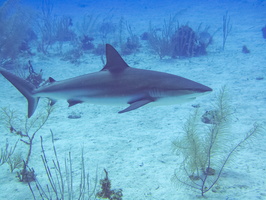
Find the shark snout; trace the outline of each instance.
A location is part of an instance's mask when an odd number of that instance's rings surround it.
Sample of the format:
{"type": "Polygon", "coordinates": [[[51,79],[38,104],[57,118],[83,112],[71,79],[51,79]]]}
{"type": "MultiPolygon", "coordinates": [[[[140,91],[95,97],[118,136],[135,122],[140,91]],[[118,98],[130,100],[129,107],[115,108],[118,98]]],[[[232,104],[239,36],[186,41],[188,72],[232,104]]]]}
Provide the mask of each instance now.
{"type": "Polygon", "coordinates": [[[189,80],[187,83],[187,85],[183,87],[185,88],[193,93],[195,92],[196,93],[202,93],[211,92],[212,90],[213,89],[205,85],[192,81],[189,80]]]}
{"type": "Polygon", "coordinates": [[[213,91],[212,88],[211,88],[207,86],[202,85],[202,86],[196,89],[196,91],[202,93],[209,92],[213,91]]]}

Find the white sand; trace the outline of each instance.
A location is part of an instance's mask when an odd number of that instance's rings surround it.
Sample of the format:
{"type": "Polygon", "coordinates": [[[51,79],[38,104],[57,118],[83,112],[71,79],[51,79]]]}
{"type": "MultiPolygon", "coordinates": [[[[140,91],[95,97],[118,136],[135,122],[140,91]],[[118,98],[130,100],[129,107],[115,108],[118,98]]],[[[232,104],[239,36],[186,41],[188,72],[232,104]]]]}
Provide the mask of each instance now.
{"type": "MultiPolygon", "coordinates": [[[[204,1],[204,3],[174,3],[177,1],[163,1],[156,3],[122,1],[118,7],[119,0],[107,3],[103,1],[89,1],[88,8],[79,8],[75,6],[73,10],[65,12],[73,15],[90,10],[98,11],[103,15],[113,15],[118,20],[122,15],[138,33],[148,30],[149,20],[159,25],[172,14],[183,10],[178,18],[181,24],[188,22],[194,29],[201,23],[211,26],[210,33],[222,27],[222,17],[228,9],[233,28],[228,38],[224,52],[221,51],[222,41],[222,33],[221,29],[214,37],[214,42],[208,49],[208,55],[204,56],[180,60],[167,58],[161,60],[155,55],[150,54],[144,44],[137,55],[123,56],[127,63],[133,67],[167,72],[182,76],[204,84],[213,88],[214,92],[188,103],[181,105],[154,107],[145,106],[137,110],[122,115],[116,113],[124,107],[82,104],[69,108],[65,101],[60,101],[55,104],[55,109],[47,123],[37,134],[34,140],[33,153],[29,165],[35,169],[38,180],[45,182],[46,175],[41,160],[40,136],[43,137],[47,155],[53,156],[50,129],[52,129],[56,139],[55,144],[63,167],[65,158],[70,150],[74,164],[73,171],[77,185],[79,180],[79,167],[81,150],[83,145],[86,167],[90,172],[91,177],[94,177],[96,166],[100,178],[104,177],[103,168],[107,169],[112,183],[112,188],[123,188],[123,200],[160,200],[195,199],[199,197],[200,192],[178,185],[174,185],[170,179],[181,160],[171,152],[171,142],[181,134],[182,126],[189,115],[194,109],[191,104],[200,104],[202,112],[210,108],[216,94],[222,86],[227,85],[230,95],[230,104],[233,108],[234,114],[232,130],[236,140],[241,140],[254,123],[258,122],[266,127],[266,55],[266,39],[262,38],[261,28],[266,25],[266,3],[259,4],[254,1],[204,1]],[[67,117],[71,112],[82,113],[82,117],[78,119],[71,119],[67,117]],[[244,44],[251,50],[251,54],[242,54],[241,49],[244,44]],[[257,77],[264,77],[264,80],[256,80],[257,77]]],[[[265,132],[235,155],[225,169],[217,185],[221,188],[215,193],[211,191],[206,193],[207,199],[242,199],[266,199],[266,160],[265,147],[266,138],[265,132]]],[[[100,57],[86,54],[82,59],[81,64],[77,66],[61,60],[57,57],[45,58],[37,56],[33,58],[33,64],[37,71],[43,68],[45,78],[52,76],[56,81],[100,70],[103,66],[100,57]]],[[[0,181],[0,199],[16,200],[21,199],[33,199],[27,185],[18,182],[15,172],[11,174],[7,165],[1,166],[0,181]]],[[[1,88],[0,99],[1,107],[11,107],[20,116],[26,115],[27,109],[26,99],[6,80],[0,75],[1,88]]],[[[7,137],[12,144],[19,138],[9,133],[3,124],[0,124],[1,136],[0,140],[3,145],[7,137]]],[[[21,142],[16,150],[24,152],[27,146],[21,142]]],[[[43,112],[44,107],[38,106],[37,113],[43,112]]]]}

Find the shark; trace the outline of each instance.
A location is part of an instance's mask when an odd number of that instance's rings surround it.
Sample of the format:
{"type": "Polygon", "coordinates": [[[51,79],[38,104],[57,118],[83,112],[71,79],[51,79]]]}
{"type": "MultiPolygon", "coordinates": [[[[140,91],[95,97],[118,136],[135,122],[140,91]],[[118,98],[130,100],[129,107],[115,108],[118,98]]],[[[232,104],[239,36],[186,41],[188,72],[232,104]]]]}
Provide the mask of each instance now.
{"type": "Polygon", "coordinates": [[[102,104],[125,105],[124,109],[119,111],[118,113],[125,113],[139,108],[147,104],[154,105],[166,105],[186,102],[194,99],[197,97],[212,91],[210,87],[204,85],[177,75],[156,71],[141,69],[130,67],[124,60],[114,47],[109,44],[106,44],[106,64],[100,71],[79,76],[59,81],[55,81],[53,78],[49,78],[49,84],[38,87],[18,76],[17,76],[5,69],[0,67],[0,73],[19,91],[24,95],[28,103],[28,118],[30,118],[34,113],[37,107],[39,99],[44,97],[50,99],[52,104],[53,104],[60,99],[66,99],[70,107],[80,103],[87,102],[94,104],[102,104]]]}

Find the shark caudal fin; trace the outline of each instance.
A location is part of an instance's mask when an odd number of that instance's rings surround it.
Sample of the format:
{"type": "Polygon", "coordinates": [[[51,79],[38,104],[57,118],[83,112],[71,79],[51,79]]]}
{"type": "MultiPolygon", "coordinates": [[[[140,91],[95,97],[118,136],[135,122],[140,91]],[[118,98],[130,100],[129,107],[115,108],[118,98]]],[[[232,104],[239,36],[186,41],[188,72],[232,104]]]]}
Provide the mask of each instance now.
{"type": "Polygon", "coordinates": [[[32,93],[32,92],[35,88],[35,86],[29,82],[15,75],[0,67],[0,73],[10,82],[25,96],[28,102],[28,118],[30,118],[33,114],[38,104],[39,98],[40,97],[34,97],[32,93]]]}

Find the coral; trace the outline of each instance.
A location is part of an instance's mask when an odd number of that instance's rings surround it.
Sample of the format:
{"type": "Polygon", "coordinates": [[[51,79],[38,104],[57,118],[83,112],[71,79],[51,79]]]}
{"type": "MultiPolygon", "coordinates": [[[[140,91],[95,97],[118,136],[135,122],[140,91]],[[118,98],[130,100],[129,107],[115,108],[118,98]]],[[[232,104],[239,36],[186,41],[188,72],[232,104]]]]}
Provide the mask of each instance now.
{"type": "Polygon", "coordinates": [[[87,14],[88,15],[84,15],[82,20],[81,23],[77,23],[77,28],[80,35],[94,35],[96,31],[96,24],[98,20],[98,17],[100,16],[95,16],[87,14]]]}
{"type": "Polygon", "coordinates": [[[127,38],[127,42],[121,45],[121,54],[124,55],[129,55],[137,51],[137,50],[140,46],[139,40],[137,36],[133,35],[135,36],[129,37],[127,38]]]}
{"type": "Polygon", "coordinates": [[[199,110],[197,109],[194,114],[191,115],[186,122],[183,129],[184,133],[183,137],[178,137],[173,143],[173,149],[176,154],[183,157],[183,161],[176,170],[172,179],[176,183],[180,183],[182,184],[200,191],[202,196],[207,192],[211,190],[221,177],[224,168],[233,154],[241,147],[243,147],[247,140],[261,132],[262,130],[261,126],[256,124],[251,128],[241,141],[234,145],[230,145],[229,143],[232,139],[233,134],[230,132],[231,112],[230,107],[228,104],[228,95],[223,87],[217,97],[217,103],[211,111],[205,113],[201,119],[206,123],[208,123],[208,128],[198,124],[200,124],[199,110]]]}
{"type": "Polygon", "coordinates": [[[164,20],[164,24],[162,28],[153,28],[150,22],[150,26],[149,31],[150,32],[141,34],[141,39],[147,40],[151,48],[159,55],[161,59],[166,56],[170,56],[173,58],[178,58],[198,56],[204,55],[207,53],[206,49],[208,45],[212,43],[212,39],[213,35],[211,35],[208,31],[209,26],[202,31],[198,30],[197,32],[187,25],[179,26],[179,22],[176,19],[176,17],[170,17],[169,20],[164,20]]]}
{"type": "MultiPolygon", "coordinates": [[[[12,155],[13,155],[17,145],[18,141],[16,142],[14,146],[10,146],[9,141],[8,143],[8,139],[6,139],[6,141],[5,148],[1,148],[0,153],[0,166],[4,164],[4,163],[8,163],[9,164],[10,162],[13,167],[13,163],[16,163],[11,161],[16,160],[17,157],[12,157],[12,155]]],[[[11,172],[13,171],[11,166],[11,172]]]]}
{"type": "Polygon", "coordinates": [[[28,183],[36,180],[36,178],[35,171],[32,169],[28,169],[24,168],[19,172],[17,172],[17,177],[21,183],[22,182],[28,183]]]}
{"type": "Polygon", "coordinates": [[[112,43],[113,37],[115,34],[117,30],[117,27],[114,22],[111,21],[111,18],[107,18],[109,19],[104,19],[102,23],[100,24],[99,25],[98,31],[99,33],[100,38],[103,44],[110,43],[112,43]]]}
{"type": "Polygon", "coordinates": [[[82,49],[78,48],[73,48],[69,50],[63,54],[61,60],[68,61],[71,63],[75,64],[79,64],[79,60],[83,54],[83,53],[82,49]]]}
{"type": "Polygon", "coordinates": [[[223,17],[223,44],[222,48],[224,51],[226,41],[228,36],[232,29],[232,26],[230,16],[228,16],[228,12],[226,12],[226,13],[223,17]]]}
{"type": "Polygon", "coordinates": [[[100,55],[100,56],[104,55],[105,51],[105,45],[103,44],[98,44],[96,48],[94,49],[93,53],[96,55],[100,55]]]}
{"type": "Polygon", "coordinates": [[[95,39],[92,37],[87,36],[89,35],[82,35],[84,36],[80,38],[81,46],[82,50],[86,50],[85,51],[89,50],[94,49],[94,44],[91,42],[95,39]]]}
{"type": "Polygon", "coordinates": [[[56,19],[53,14],[53,4],[51,0],[42,0],[42,4],[41,8],[42,12],[38,15],[38,19],[37,22],[39,31],[40,39],[39,37],[38,51],[39,51],[45,54],[48,54],[48,50],[55,41],[54,42],[55,34],[56,34],[55,27],[56,19]]]}
{"type": "Polygon", "coordinates": [[[76,36],[75,32],[72,29],[73,24],[72,19],[72,18],[65,16],[64,16],[57,20],[56,24],[55,32],[56,30],[55,37],[55,41],[64,42],[69,41],[73,41],[76,36]]]}
{"type": "Polygon", "coordinates": [[[29,46],[24,43],[27,43],[28,33],[34,17],[33,11],[27,7],[20,5],[17,0],[6,0],[0,8],[0,25],[1,23],[0,32],[0,60],[11,58],[9,59],[15,59],[19,55],[20,51],[26,48],[26,52],[29,50],[29,46]]]}
{"type": "MultiPolygon", "coordinates": [[[[4,123],[9,129],[11,133],[20,137],[19,141],[26,145],[27,149],[26,155],[24,156],[22,168],[20,172],[17,172],[17,176],[20,182],[27,182],[34,181],[35,179],[35,175],[34,170],[29,168],[29,164],[31,156],[33,152],[33,142],[36,135],[40,129],[44,126],[48,119],[52,111],[52,106],[48,103],[47,102],[46,113],[41,113],[38,115],[36,115],[35,119],[29,120],[27,118],[24,120],[19,118],[15,115],[15,111],[10,110],[5,108],[0,113],[2,122],[0,123],[4,123]],[[19,122],[21,124],[16,124],[19,122]],[[23,126],[23,128],[19,127],[23,126]]],[[[14,170],[15,163],[14,162],[13,164],[11,159],[8,164],[9,164],[11,168],[11,172],[13,167],[14,170]]],[[[13,161],[17,162],[16,166],[19,166],[20,163],[16,160],[13,160],[13,161]]]]}
{"type": "Polygon", "coordinates": [[[209,110],[211,111],[207,111],[202,115],[201,120],[203,123],[209,124],[213,124],[217,123],[216,120],[216,116],[218,111],[216,110],[209,110]]]}
{"type": "Polygon", "coordinates": [[[116,27],[114,23],[110,21],[106,21],[104,20],[100,26],[99,29],[99,31],[103,38],[107,38],[108,35],[114,33],[115,33],[116,29],[116,27]]]}
{"type": "Polygon", "coordinates": [[[171,38],[172,38],[176,30],[177,24],[179,23],[175,20],[175,16],[174,18],[170,17],[168,21],[164,19],[164,23],[163,28],[154,28],[150,21],[149,30],[149,31],[147,35],[148,42],[151,48],[155,53],[159,55],[160,59],[161,59],[166,56],[171,56],[173,51],[173,47],[171,42],[171,38]]]}
{"type": "Polygon", "coordinates": [[[196,32],[193,31],[189,26],[185,25],[186,26],[181,26],[171,38],[171,42],[173,46],[173,51],[172,56],[173,58],[180,57],[189,57],[202,55],[206,54],[206,48],[210,42],[205,40],[206,37],[208,40],[208,36],[206,32],[200,34],[200,36],[198,39],[196,32]]]}
{"type": "Polygon", "coordinates": [[[23,159],[21,153],[22,152],[19,152],[15,154],[11,156],[10,156],[7,162],[10,168],[11,173],[12,172],[16,169],[22,168],[23,164],[23,159]]]}
{"type": "MultiPolygon", "coordinates": [[[[87,164],[85,160],[84,150],[82,147],[80,154],[80,162],[77,166],[77,158],[73,159],[70,150],[62,163],[62,159],[63,155],[59,154],[55,144],[56,139],[53,133],[50,129],[51,135],[52,151],[50,154],[49,149],[45,149],[44,141],[41,136],[41,156],[44,168],[44,170],[41,170],[46,172],[46,177],[44,175],[36,177],[33,183],[29,182],[28,185],[31,191],[34,200],[53,200],[51,199],[61,200],[68,199],[75,200],[79,199],[80,200],[89,200],[96,199],[95,194],[96,189],[98,180],[97,177],[97,169],[95,176],[92,180],[91,175],[88,171],[87,164]]],[[[40,168],[38,166],[38,171],[40,168]]]]}
{"type": "Polygon", "coordinates": [[[120,44],[121,54],[124,55],[129,55],[133,53],[136,53],[140,46],[139,38],[135,33],[134,35],[133,30],[131,26],[126,22],[125,22],[123,18],[121,18],[119,22],[119,32],[118,43],[120,44]],[[125,28],[127,30],[127,34],[123,32],[125,28]],[[128,38],[127,36],[125,40],[124,37],[126,35],[128,35],[128,38]]]}
{"type": "Polygon", "coordinates": [[[28,81],[34,85],[34,86],[39,87],[41,84],[42,82],[43,84],[44,80],[42,77],[42,71],[39,72],[41,73],[36,73],[33,69],[33,67],[30,60],[28,62],[28,66],[29,74],[27,78],[25,79],[28,81]]]}
{"type": "Polygon", "coordinates": [[[73,25],[73,21],[71,17],[67,16],[63,16],[57,17],[57,16],[53,14],[53,2],[49,0],[43,0],[42,7],[41,6],[42,11],[38,18],[37,22],[40,34],[40,36],[38,46],[38,51],[39,51],[45,54],[49,54],[49,50],[54,44],[58,44],[58,46],[57,51],[61,53],[62,53],[63,45],[66,42],[70,42],[71,45],[75,44],[76,40],[78,42],[77,35],[74,30],[73,25]]]}
{"type": "Polygon", "coordinates": [[[101,187],[101,191],[97,193],[97,197],[102,198],[106,198],[110,200],[122,200],[123,193],[122,195],[122,189],[117,189],[111,190],[111,182],[108,177],[108,172],[104,169],[105,174],[105,178],[100,180],[101,187]]]}
{"type": "Polygon", "coordinates": [[[149,33],[147,32],[143,32],[145,33],[142,33],[140,37],[142,41],[143,40],[148,40],[149,38],[149,33]]]}

